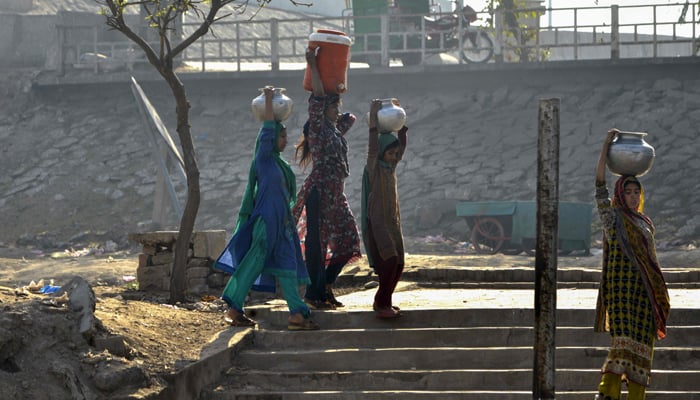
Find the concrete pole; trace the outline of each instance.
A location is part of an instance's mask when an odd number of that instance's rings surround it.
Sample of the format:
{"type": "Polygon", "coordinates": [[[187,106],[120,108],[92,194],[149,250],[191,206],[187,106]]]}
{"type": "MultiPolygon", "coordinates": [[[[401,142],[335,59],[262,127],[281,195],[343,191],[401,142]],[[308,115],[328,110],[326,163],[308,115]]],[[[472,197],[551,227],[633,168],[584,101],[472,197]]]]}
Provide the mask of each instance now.
{"type": "Polygon", "coordinates": [[[270,31],[271,41],[271,69],[274,73],[280,71],[279,42],[279,23],[277,19],[273,18],[270,25],[271,33],[270,31]]]}
{"type": "Polygon", "coordinates": [[[620,51],[619,28],[619,5],[612,5],[611,8],[611,60],[620,60],[620,51]]]}
{"type": "Polygon", "coordinates": [[[389,50],[390,45],[389,30],[390,26],[389,21],[389,14],[384,14],[380,16],[381,35],[380,39],[381,47],[381,65],[387,67],[390,65],[389,50]]]}
{"type": "Polygon", "coordinates": [[[535,334],[533,381],[533,400],[555,400],[555,349],[557,269],[558,229],[558,183],[559,161],[559,98],[539,100],[538,129],[537,230],[536,235],[537,239],[535,263],[535,300],[534,304],[535,334]]]}

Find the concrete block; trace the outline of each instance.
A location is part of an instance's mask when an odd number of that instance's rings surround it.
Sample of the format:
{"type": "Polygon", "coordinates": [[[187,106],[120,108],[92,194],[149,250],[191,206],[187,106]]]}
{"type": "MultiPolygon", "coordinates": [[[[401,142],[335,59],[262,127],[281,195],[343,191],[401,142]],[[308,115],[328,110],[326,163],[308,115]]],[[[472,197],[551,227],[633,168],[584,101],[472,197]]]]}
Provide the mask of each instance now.
{"type": "Polygon", "coordinates": [[[193,254],[195,258],[205,258],[214,259],[218,258],[225,248],[226,244],[226,231],[222,230],[213,230],[209,231],[198,231],[193,233],[192,241],[193,245],[193,254]]]}
{"type": "Polygon", "coordinates": [[[206,267],[189,267],[189,264],[186,270],[186,277],[188,280],[191,279],[202,279],[206,280],[206,279],[210,273],[210,268],[206,267]]]}
{"type": "Polygon", "coordinates": [[[210,267],[213,263],[213,261],[209,259],[205,258],[192,258],[188,261],[187,266],[187,268],[210,268],[210,267]]]}
{"type": "Polygon", "coordinates": [[[137,242],[145,246],[157,246],[161,245],[168,246],[172,246],[176,240],[178,235],[178,231],[153,231],[155,232],[150,232],[132,233],[128,235],[128,239],[132,241],[137,242]]]}
{"type": "Polygon", "coordinates": [[[94,347],[98,350],[107,350],[111,354],[120,357],[126,357],[128,354],[128,350],[124,338],[120,335],[112,335],[107,337],[96,337],[94,340],[94,347]]]}
{"type": "Polygon", "coordinates": [[[150,261],[150,256],[142,253],[143,254],[139,254],[138,260],[139,258],[139,263],[138,268],[141,268],[146,267],[151,265],[153,265],[149,263],[150,261]]]}
{"type": "Polygon", "coordinates": [[[139,283],[139,290],[169,290],[169,284],[172,267],[172,263],[169,264],[141,267],[137,269],[137,279],[139,283]]]}
{"type": "Polygon", "coordinates": [[[149,265],[154,265],[152,266],[159,265],[168,264],[168,263],[172,264],[174,260],[174,253],[170,252],[165,252],[150,256],[149,265]]]}
{"type": "Polygon", "coordinates": [[[154,245],[143,245],[142,249],[142,253],[149,255],[153,255],[157,254],[158,250],[158,247],[154,245]]]}
{"type": "Polygon", "coordinates": [[[220,272],[213,272],[215,273],[210,273],[207,277],[207,283],[209,287],[214,288],[222,288],[224,287],[227,280],[225,274],[220,272]]]}
{"type": "Polygon", "coordinates": [[[190,293],[200,294],[205,293],[209,291],[209,289],[206,278],[187,278],[187,288],[190,293]]]}

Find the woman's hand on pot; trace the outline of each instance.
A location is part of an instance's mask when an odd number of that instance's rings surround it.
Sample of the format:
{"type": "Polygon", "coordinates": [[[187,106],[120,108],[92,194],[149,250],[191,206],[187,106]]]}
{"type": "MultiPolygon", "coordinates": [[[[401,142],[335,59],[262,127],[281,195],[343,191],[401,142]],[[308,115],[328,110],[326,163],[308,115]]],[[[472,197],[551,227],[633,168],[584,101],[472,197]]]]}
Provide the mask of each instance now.
{"type": "Polygon", "coordinates": [[[613,128],[608,131],[607,134],[605,141],[606,142],[604,143],[608,145],[611,144],[614,139],[620,132],[617,128],[613,128]]]}
{"type": "Polygon", "coordinates": [[[382,101],[378,99],[374,99],[371,101],[370,108],[370,114],[375,114],[380,110],[382,105],[382,101]]]}

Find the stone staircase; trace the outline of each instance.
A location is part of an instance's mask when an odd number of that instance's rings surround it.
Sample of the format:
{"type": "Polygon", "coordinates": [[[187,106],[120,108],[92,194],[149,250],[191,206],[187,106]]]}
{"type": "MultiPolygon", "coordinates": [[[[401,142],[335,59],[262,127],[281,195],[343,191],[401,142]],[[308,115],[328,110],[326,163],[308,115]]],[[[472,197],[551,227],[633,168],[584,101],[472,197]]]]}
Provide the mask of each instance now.
{"type": "MultiPolygon", "coordinates": [[[[265,399],[414,399],[519,400],[532,399],[534,326],[532,308],[454,308],[405,310],[402,318],[392,321],[377,320],[370,310],[314,312],[314,318],[324,329],[319,331],[303,332],[286,332],[287,310],[268,307],[250,308],[261,325],[253,333],[252,342],[233,356],[233,366],[225,372],[223,379],[201,391],[200,398],[204,400],[265,399]]],[[[599,380],[599,369],[606,355],[609,336],[592,332],[593,309],[561,309],[557,310],[556,354],[556,398],[562,400],[592,400],[599,380]]],[[[700,400],[700,313],[693,308],[676,309],[672,310],[668,339],[657,342],[652,373],[652,386],[648,391],[647,400],[700,400]]],[[[450,296],[453,292],[446,288],[443,295],[450,296]]]]}

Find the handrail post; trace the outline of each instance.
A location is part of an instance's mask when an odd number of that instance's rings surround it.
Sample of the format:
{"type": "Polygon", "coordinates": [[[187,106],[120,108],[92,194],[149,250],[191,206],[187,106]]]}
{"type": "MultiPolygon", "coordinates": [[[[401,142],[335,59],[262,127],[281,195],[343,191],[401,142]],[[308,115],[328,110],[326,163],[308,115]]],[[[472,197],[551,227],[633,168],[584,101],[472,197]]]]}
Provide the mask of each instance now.
{"type": "MultiPolygon", "coordinates": [[[[427,37],[426,30],[426,22],[424,18],[421,18],[421,55],[421,64],[424,64],[427,56],[426,51],[426,41],[427,37]]],[[[460,45],[459,49],[463,48],[461,46],[462,35],[459,35],[460,45]]],[[[461,64],[463,58],[460,56],[458,58],[461,64]]],[[[461,32],[461,18],[460,21],[460,28],[457,32],[461,32]]]]}
{"type": "Polygon", "coordinates": [[[57,26],[57,46],[58,50],[57,59],[57,72],[59,76],[63,76],[65,73],[65,27],[61,20],[57,26]]]}
{"type": "Polygon", "coordinates": [[[237,67],[237,71],[240,72],[241,70],[241,45],[240,34],[241,36],[240,27],[240,23],[237,22],[235,26],[236,34],[236,54],[237,62],[236,60],[237,67]]]}
{"type": "Polygon", "coordinates": [[[389,49],[390,45],[389,34],[389,17],[386,13],[380,16],[380,20],[381,36],[380,40],[381,46],[381,65],[388,67],[390,63],[389,56],[389,49]]]}
{"type": "MultiPolygon", "coordinates": [[[[98,35],[97,26],[93,26],[92,28],[93,36],[93,51],[95,63],[94,66],[94,73],[97,74],[99,73],[100,63],[98,56],[99,55],[98,50],[98,35]]],[[[78,53],[78,57],[80,56],[78,53]]]]}
{"type": "Polygon", "coordinates": [[[271,21],[270,29],[271,41],[271,71],[280,71],[279,43],[279,27],[278,20],[274,17],[271,21]]]}
{"type": "Polygon", "coordinates": [[[652,8],[653,12],[653,58],[657,58],[658,56],[658,47],[657,26],[657,7],[655,4],[652,8]]]}
{"type": "Polygon", "coordinates": [[[619,28],[619,5],[612,5],[611,8],[611,60],[620,60],[620,51],[619,28]]]}
{"type": "Polygon", "coordinates": [[[502,29],[503,23],[503,12],[499,9],[495,9],[494,20],[495,39],[494,48],[494,58],[496,63],[502,63],[504,60],[502,42],[503,44],[503,33],[502,29]]]}
{"type": "Polygon", "coordinates": [[[578,9],[574,7],[574,36],[573,40],[574,44],[574,60],[578,60],[579,53],[578,38],[579,40],[578,31],[578,9]]]}
{"type": "Polygon", "coordinates": [[[200,47],[201,67],[201,72],[204,73],[206,69],[206,48],[204,40],[199,40],[200,47]]]}

